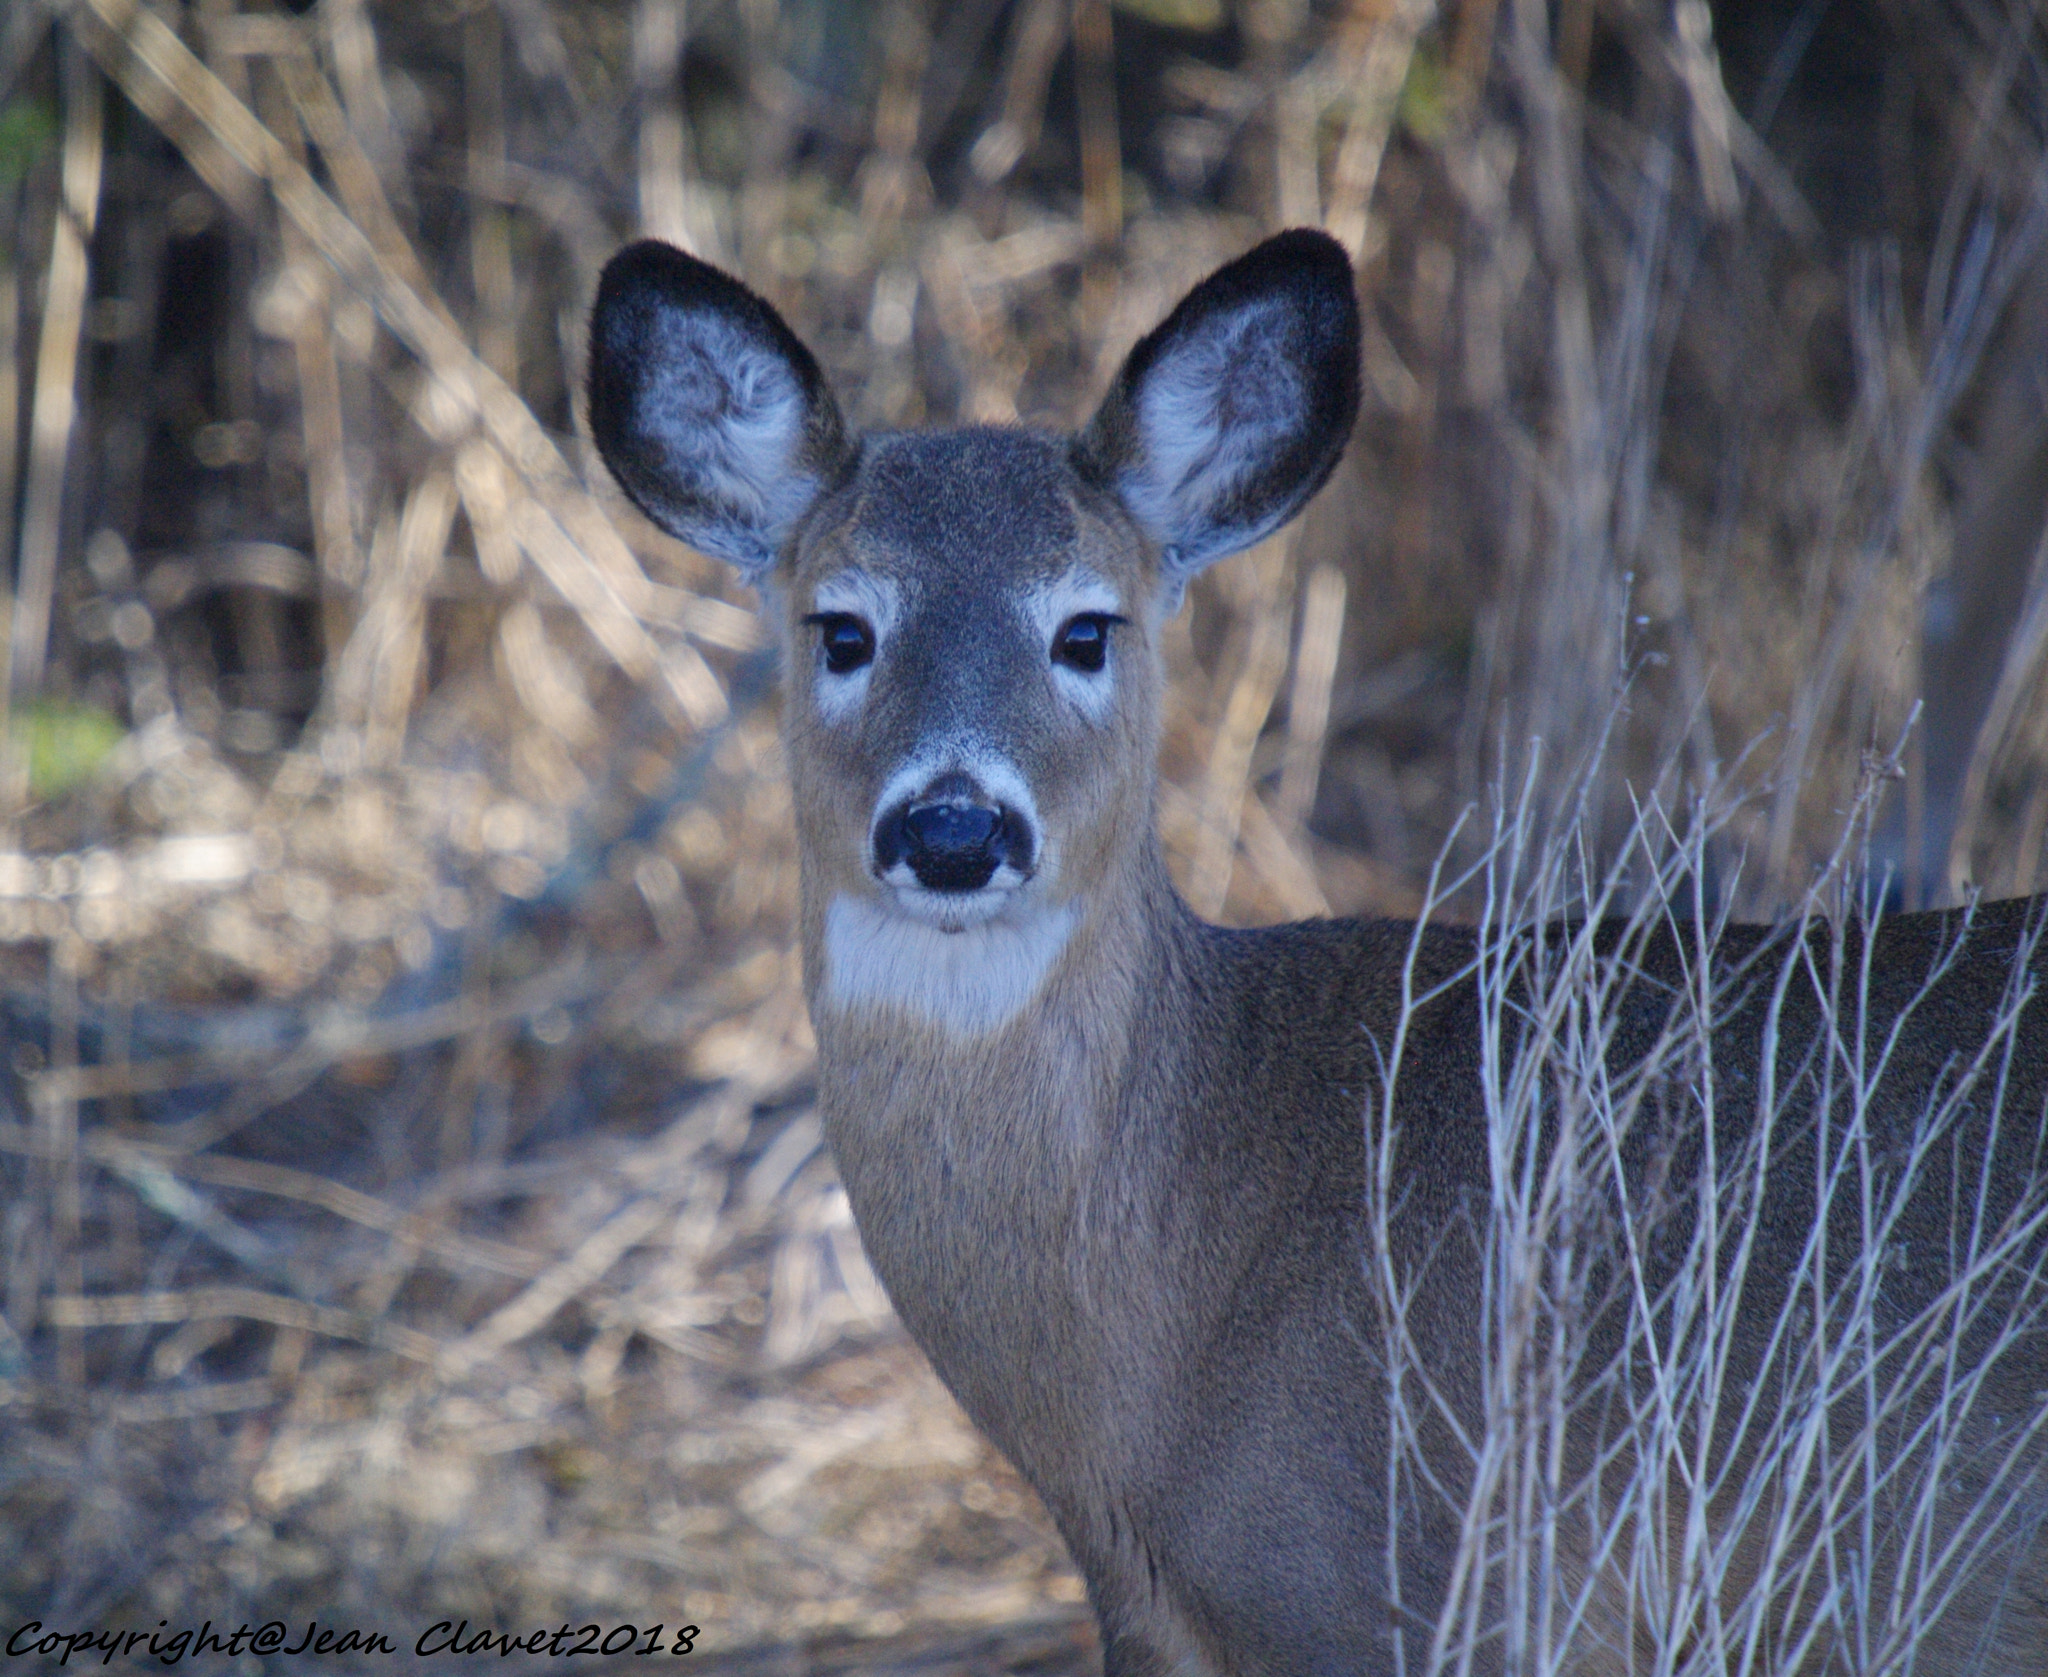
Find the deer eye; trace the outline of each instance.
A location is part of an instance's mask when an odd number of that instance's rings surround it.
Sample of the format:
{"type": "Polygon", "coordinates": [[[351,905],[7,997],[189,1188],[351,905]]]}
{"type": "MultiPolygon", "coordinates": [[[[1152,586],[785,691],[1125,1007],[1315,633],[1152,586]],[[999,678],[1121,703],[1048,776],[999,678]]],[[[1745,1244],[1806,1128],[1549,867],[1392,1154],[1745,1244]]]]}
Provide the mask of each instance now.
{"type": "Polygon", "coordinates": [[[1090,612],[1074,615],[1056,634],[1052,649],[1053,662],[1087,673],[1099,673],[1105,666],[1111,626],[1129,621],[1115,614],[1090,612]]]}
{"type": "Polygon", "coordinates": [[[820,633],[820,643],[827,672],[837,675],[848,674],[871,663],[875,650],[875,638],[872,626],[860,617],[847,613],[824,612],[807,615],[802,621],[816,626],[820,633]]]}

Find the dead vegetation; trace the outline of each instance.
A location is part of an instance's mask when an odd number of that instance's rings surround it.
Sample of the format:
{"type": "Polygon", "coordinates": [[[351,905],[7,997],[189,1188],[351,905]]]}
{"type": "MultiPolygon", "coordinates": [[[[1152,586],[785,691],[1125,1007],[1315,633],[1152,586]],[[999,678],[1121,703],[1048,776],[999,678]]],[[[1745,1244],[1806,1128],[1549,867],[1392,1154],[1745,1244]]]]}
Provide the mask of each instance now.
{"type": "Polygon", "coordinates": [[[637,231],[678,239],[761,288],[816,346],[861,425],[1078,419],[1131,342],[1193,279],[1273,226],[1320,221],[1357,250],[1368,315],[1367,408],[1353,456],[1303,526],[1199,584],[1178,643],[1161,817],[1190,900],[1232,920],[1411,909],[1457,816],[1537,734],[1562,789],[1630,695],[1589,837],[1625,831],[1625,785],[1675,757],[1699,789],[1740,774],[1761,790],[1701,853],[1701,872],[1747,913],[1799,901],[1865,768],[1927,706],[1872,857],[1907,901],[2033,889],[2048,815],[2037,548],[2048,498],[2048,432],[2032,400],[2044,218],[2039,23],[1984,4],[1930,12],[1505,0],[966,0],[446,1],[442,3],[20,0],[0,20],[0,546],[13,555],[0,768],[0,922],[9,1067],[1,1094],[0,1597],[11,1618],[76,1624],[260,1617],[377,1623],[696,1620],[706,1653],[897,1635],[904,1669],[1063,1669],[1084,1656],[1063,1629],[948,1667],[935,1633],[1073,1620],[1078,1591],[1042,1521],[894,1331],[818,1139],[793,951],[793,845],[773,730],[773,656],[724,573],[633,515],[587,451],[579,411],[583,318],[599,264],[637,231]]]}

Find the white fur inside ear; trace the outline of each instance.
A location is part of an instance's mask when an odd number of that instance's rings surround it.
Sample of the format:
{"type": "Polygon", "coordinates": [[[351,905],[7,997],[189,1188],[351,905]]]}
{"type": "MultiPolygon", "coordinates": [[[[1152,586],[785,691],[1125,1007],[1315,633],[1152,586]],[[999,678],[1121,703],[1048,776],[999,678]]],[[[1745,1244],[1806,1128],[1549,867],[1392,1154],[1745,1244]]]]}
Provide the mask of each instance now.
{"type": "Polygon", "coordinates": [[[1289,349],[1294,327],[1286,300],[1267,297],[1208,323],[1166,349],[1145,373],[1135,397],[1140,456],[1119,484],[1127,505],[1162,541],[1168,564],[1186,572],[1254,543],[1286,520],[1294,504],[1284,501],[1251,525],[1224,522],[1233,493],[1267,466],[1300,432],[1309,406],[1309,394],[1289,349]]]}
{"type": "Polygon", "coordinates": [[[815,476],[798,468],[806,407],[802,386],[780,354],[712,310],[666,312],[657,319],[652,354],[669,373],[648,390],[644,422],[670,450],[675,476],[696,486],[701,499],[725,511],[699,543],[715,555],[751,570],[771,565],[784,538],[820,488],[815,476]]]}
{"type": "Polygon", "coordinates": [[[842,894],[828,906],[824,930],[824,1005],[845,1010],[867,1004],[893,1008],[960,1037],[982,1036],[996,1030],[1020,1013],[1039,993],[1065,947],[1079,915],[1075,907],[1044,908],[1014,920],[991,921],[953,932],[842,894]]]}

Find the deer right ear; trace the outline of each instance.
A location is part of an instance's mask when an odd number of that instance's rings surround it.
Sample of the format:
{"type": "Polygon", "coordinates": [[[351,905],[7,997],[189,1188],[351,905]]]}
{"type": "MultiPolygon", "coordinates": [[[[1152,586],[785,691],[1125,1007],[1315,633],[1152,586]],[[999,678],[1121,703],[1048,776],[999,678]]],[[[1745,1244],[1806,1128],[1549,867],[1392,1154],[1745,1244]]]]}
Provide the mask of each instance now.
{"type": "Polygon", "coordinates": [[[624,491],[659,526],[701,551],[732,563],[752,580],[768,570],[802,515],[843,470],[849,451],[839,411],[812,355],[773,308],[730,276],[664,243],[643,240],[617,253],[603,270],[592,319],[589,364],[589,418],[598,450],[624,491]]]}
{"type": "Polygon", "coordinates": [[[1083,473],[1111,491],[1158,544],[1164,569],[1175,583],[1262,538],[1288,521],[1327,480],[1348,439],[1359,403],[1359,315],[1350,260],[1340,244],[1318,231],[1299,229],[1276,235],[1204,280],[1131,353],[1097,415],[1075,442],[1075,461],[1083,473]]]}

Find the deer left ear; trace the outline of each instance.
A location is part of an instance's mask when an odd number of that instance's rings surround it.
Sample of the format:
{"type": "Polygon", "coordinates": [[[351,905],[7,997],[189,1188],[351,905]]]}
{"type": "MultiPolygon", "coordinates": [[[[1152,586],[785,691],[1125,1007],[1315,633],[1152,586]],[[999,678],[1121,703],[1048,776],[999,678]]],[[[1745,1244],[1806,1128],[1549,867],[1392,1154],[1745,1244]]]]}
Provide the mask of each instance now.
{"type": "Polygon", "coordinates": [[[1114,493],[1159,546],[1168,575],[1178,580],[1261,539],[1287,522],[1327,480],[1349,437],[1359,400],[1359,316],[1350,261],[1338,242],[1315,230],[1296,229],[1274,236],[1204,280],[1131,353],[1097,415],[1075,441],[1075,461],[1084,474],[1114,493]]]}
{"type": "Polygon", "coordinates": [[[735,279],[666,244],[650,240],[631,245],[610,259],[601,277],[591,323],[589,419],[599,451],[623,489],[662,528],[757,580],[773,566],[798,522],[843,469],[851,453],[839,412],[815,360],[774,309],[735,279]]]}

